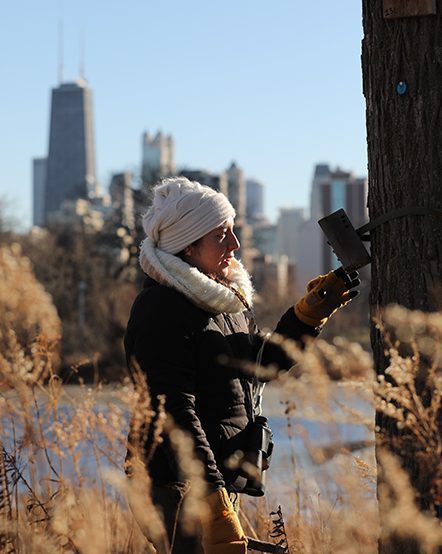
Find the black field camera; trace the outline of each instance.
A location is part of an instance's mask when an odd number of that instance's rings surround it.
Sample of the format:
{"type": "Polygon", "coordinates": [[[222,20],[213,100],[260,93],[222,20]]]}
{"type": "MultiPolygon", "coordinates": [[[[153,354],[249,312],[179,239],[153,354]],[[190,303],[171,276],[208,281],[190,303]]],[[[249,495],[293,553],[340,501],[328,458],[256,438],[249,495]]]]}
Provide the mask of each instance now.
{"type": "Polygon", "coordinates": [[[325,217],[318,221],[319,224],[326,236],[328,244],[332,247],[333,251],[342,264],[342,269],[347,273],[357,270],[367,265],[371,262],[370,256],[363,243],[371,241],[370,232],[379,226],[393,219],[406,216],[414,215],[427,216],[429,215],[441,217],[442,213],[442,209],[438,207],[413,206],[395,209],[356,229],[353,226],[344,210],[340,209],[325,217]]]}
{"type": "Polygon", "coordinates": [[[246,435],[243,447],[244,451],[244,455],[241,461],[241,473],[246,479],[246,483],[241,492],[253,496],[263,496],[265,491],[264,476],[263,472],[269,468],[273,447],[273,435],[268,423],[268,419],[263,416],[257,416],[254,421],[250,422],[246,429],[246,435]]]}

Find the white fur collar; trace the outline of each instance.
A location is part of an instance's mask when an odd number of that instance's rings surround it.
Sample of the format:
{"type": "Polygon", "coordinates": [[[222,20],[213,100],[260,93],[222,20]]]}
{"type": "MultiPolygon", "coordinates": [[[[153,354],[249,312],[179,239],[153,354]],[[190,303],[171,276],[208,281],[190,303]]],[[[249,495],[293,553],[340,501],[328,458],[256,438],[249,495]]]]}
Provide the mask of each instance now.
{"type": "MultiPolygon", "coordinates": [[[[140,264],[145,273],[160,283],[170,287],[182,293],[197,306],[212,313],[238,313],[244,311],[246,308],[239,298],[226,286],[213,280],[195,267],[191,266],[176,256],[156,248],[151,239],[145,238],[141,245],[140,254],[140,264]]],[[[250,277],[240,261],[234,259],[231,264],[227,279],[232,285],[244,298],[249,306],[252,307],[253,288],[250,277]]]]}

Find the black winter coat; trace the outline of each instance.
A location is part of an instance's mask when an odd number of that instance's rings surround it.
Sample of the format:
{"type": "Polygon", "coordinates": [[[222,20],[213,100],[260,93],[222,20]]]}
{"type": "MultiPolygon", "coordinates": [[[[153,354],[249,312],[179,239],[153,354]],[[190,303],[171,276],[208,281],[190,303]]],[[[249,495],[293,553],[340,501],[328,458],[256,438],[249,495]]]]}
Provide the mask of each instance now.
{"type": "MultiPolygon", "coordinates": [[[[225,468],[223,464],[226,458],[240,446],[236,442],[252,417],[252,377],[245,375],[238,366],[238,360],[255,361],[257,353],[262,343],[262,337],[246,312],[235,314],[213,314],[197,307],[180,293],[147,277],[144,289],[137,297],[132,308],[125,337],[125,347],[129,370],[135,361],[147,376],[154,408],[157,404],[156,397],[161,394],[166,396],[166,411],[172,415],[176,424],[191,434],[194,441],[196,454],[204,465],[207,483],[212,491],[225,486],[230,490],[238,474],[225,468]]],[[[173,452],[166,437],[164,441],[158,445],[148,465],[154,484],[161,485],[179,480],[179,472],[173,452]]],[[[304,335],[317,335],[317,330],[300,322],[291,307],[282,317],[275,331],[297,341],[304,335]]],[[[282,369],[287,369],[293,364],[279,348],[271,344],[264,346],[262,365],[276,364],[282,369]]]]}

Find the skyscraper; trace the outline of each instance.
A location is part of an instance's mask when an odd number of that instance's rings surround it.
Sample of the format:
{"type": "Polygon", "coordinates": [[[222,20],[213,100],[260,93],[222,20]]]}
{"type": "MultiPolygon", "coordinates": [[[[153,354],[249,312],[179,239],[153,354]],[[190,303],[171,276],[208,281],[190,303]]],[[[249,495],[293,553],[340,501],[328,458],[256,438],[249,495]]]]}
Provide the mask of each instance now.
{"type": "Polygon", "coordinates": [[[253,224],[264,218],[264,185],[260,182],[254,179],[246,179],[246,215],[247,223],[253,224]]]}
{"type": "Polygon", "coordinates": [[[52,90],[50,128],[49,146],[45,192],[45,222],[50,214],[58,211],[65,200],[74,200],[96,196],[97,192],[93,122],[92,99],[92,92],[83,79],[72,83],[64,83],[52,90]]]}
{"type": "Polygon", "coordinates": [[[235,162],[232,162],[230,166],[226,171],[227,179],[227,195],[229,200],[234,208],[236,213],[235,222],[235,232],[240,242],[241,246],[237,253],[238,257],[240,258],[247,269],[251,269],[252,265],[253,252],[252,247],[252,238],[253,230],[251,226],[246,223],[245,214],[246,216],[246,190],[245,179],[243,171],[239,168],[235,162]]]}
{"type": "Polygon", "coordinates": [[[217,192],[221,192],[227,196],[227,176],[225,172],[218,174],[212,173],[208,171],[199,169],[183,169],[180,173],[180,175],[185,177],[191,181],[196,181],[203,185],[207,186],[217,191],[217,192]]]}
{"type": "Polygon", "coordinates": [[[328,164],[316,164],[314,171],[311,193],[311,218],[301,226],[299,235],[298,272],[300,283],[304,283],[319,273],[323,274],[341,265],[327,243],[324,235],[318,224],[318,220],[341,208],[345,210],[356,229],[367,221],[368,215],[366,204],[368,186],[367,177],[356,177],[352,172],[344,171],[338,167],[333,171],[328,164]]]}
{"type": "Polygon", "coordinates": [[[135,230],[135,212],[134,193],[132,183],[133,176],[129,171],[112,175],[111,183],[109,188],[112,204],[117,221],[123,226],[131,230],[135,230]]]}
{"type": "Polygon", "coordinates": [[[246,212],[246,188],[244,175],[242,170],[237,166],[235,162],[232,162],[226,172],[228,181],[228,197],[236,212],[236,224],[240,225],[244,224],[246,212]]]}
{"type": "Polygon", "coordinates": [[[151,197],[151,187],[155,184],[162,178],[174,175],[176,170],[174,158],[175,152],[174,141],[172,135],[164,135],[160,130],[153,138],[149,132],[143,133],[142,140],[142,180],[143,186],[147,188],[148,197],[151,197]]]}
{"type": "Polygon", "coordinates": [[[317,220],[343,207],[356,228],[366,222],[368,213],[366,205],[367,201],[368,185],[367,178],[363,177],[356,177],[352,172],[344,171],[338,166],[333,172],[327,164],[318,164],[315,167],[312,183],[311,196],[311,218],[317,220]]]}
{"type": "Polygon", "coordinates": [[[296,263],[300,262],[299,261],[300,230],[305,222],[304,211],[302,208],[290,207],[280,208],[277,224],[277,240],[278,254],[287,256],[289,262],[296,263]]]}
{"type": "MultiPolygon", "coordinates": [[[[341,208],[345,210],[355,229],[367,222],[368,218],[367,206],[368,182],[365,177],[357,177],[351,172],[345,171],[338,167],[333,171],[326,165],[321,164],[316,166],[312,186],[312,203],[311,207],[312,219],[317,220],[341,208]]],[[[340,265],[326,241],[325,237],[321,230],[321,272],[340,265]]]]}

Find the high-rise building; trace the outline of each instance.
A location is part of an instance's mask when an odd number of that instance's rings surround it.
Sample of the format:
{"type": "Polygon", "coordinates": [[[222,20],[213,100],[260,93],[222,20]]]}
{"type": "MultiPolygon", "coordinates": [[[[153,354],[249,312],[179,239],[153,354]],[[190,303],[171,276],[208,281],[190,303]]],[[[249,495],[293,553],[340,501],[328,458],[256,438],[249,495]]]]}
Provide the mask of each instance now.
{"type": "Polygon", "coordinates": [[[310,196],[310,218],[314,220],[318,220],[324,216],[321,201],[321,188],[322,184],[328,182],[330,178],[331,170],[329,165],[324,163],[316,164],[313,175],[310,196]]]}
{"type": "Polygon", "coordinates": [[[254,179],[246,179],[246,215],[247,223],[252,224],[256,223],[264,218],[264,185],[260,182],[254,179]]]}
{"type": "Polygon", "coordinates": [[[181,176],[185,177],[191,181],[196,181],[203,185],[207,186],[217,191],[222,193],[227,196],[228,194],[228,189],[227,174],[225,173],[216,174],[209,172],[205,170],[193,169],[183,169],[180,173],[181,176]]]}
{"type": "Polygon", "coordinates": [[[236,164],[234,161],[227,170],[228,190],[228,197],[236,212],[236,219],[237,225],[241,225],[244,223],[246,212],[246,191],[245,180],[243,172],[236,164]]]}
{"type": "Polygon", "coordinates": [[[311,215],[312,219],[319,219],[341,208],[344,209],[356,228],[361,225],[366,221],[368,214],[366,204],[368,189],[368,180],[364,177],[357,177],[351,172],[345,171],[338,167],[333,171],[325,164],[318,164],[315,168],[312,184],[311,199],[311,215]]]}
{"type": "Polygon", "coordinates": [[[175,149],[173,137],[170,135],[164,135],[160,130],[154,137],[148,132],[144,132],[142,136],[142,166],[141,173],[143,186],[150,190],[162,178],[175,175],[176,170],[175,165],[175,149]]]}
{"type": "Polygon", "coordinates": [[[52,90],[49,147],[47,162],[47,170],[45,192],[45,222],[50,214],[58,211],[66,200],[86,199],[97,195],[97,186],[95,164],[95,155],[93,121],[92,92],[83,79],[74,82],[62,84],[52,90]]]}
{"type": "Polygon", "coordinates": [[[301,208],[289,207],[291,208],[280,208],[277,224],[277,248],[279,256],[287,256],[289,262],[293,263],[298,262],[300,238],[300,230],[305,221],[304,210],[301,208]]]}
{"type": "Polygon", "coordinates": [[[47,158],[34,158],[32,167],[33,181],[33,225],[43,227],[45,222],[45,191],[47,167],[47,158]]]}
{"type": "Polygon", "coordinates": [[[296,269],[295,264],[291,263],[286,256],[281,256],[276,259],[268,255],[261,255],[254,258],[253,263],[253,283],[256,290],[262,299],[261,301],[272,302],[283,299],[294,298],[296,289],[296,269]]]}
{"type": "Polygon", "coordinates": [[[350,220],[356,229],[368,220],[367,204],[368,182],[366,177],[357,177],[351,172],[338,168],[331,170],[328,164],[317,164],[315,168],[312,182],[311,199],[311,218],[301,227],[299,247],[300,251],[298,268],[299,282],[305,282],[320,273],[325,273],[341,265],[327,243],[324,235],[317,222],[323,217],[341,208],[345,210],[350,220]]]}
{"type": "MultiPolygon", "coordinates": [[[[342,208],[345,210],[354,227],[357,228],[365,223],[368,218],[368,214],[366,204],[368,189],[368,182],[366,178],[358,178],[352,172],[344,171],[338,167],[333,171],[329,169],[327,173],[324,169],[328,166],[319,165],[315,169],[312,190],[312,214],[316,214],[317,220],[342,208]]],[[[321,231],[321,264],[325,271],[326,268],[338,267],[340,264],[336,258],[321,231]]]]}
{"type": "Polygon", "coordinates": [[[113,175],[110,183],[109,191],[115,216],[121,225],[132,231],[135,229],[135,213],[134,198],[132,182],[132,175],[129,171],[113,175]]]}
{"type": "Polygon", "coordinates": [[[235,222],[235,232],[241,246],[236,255],[240,258],[247,269],[251,271],[252,265],[252,261],[255,254],[252,244],[252,240],[253,230],[251,226],[246,223],[246,188],[244,174],[242,170],[237,165],[234,161],[226,171],[227,179],[227,195],[229,200],[234,208],[236,213],[235,222]]]}
{"type": "Polygon", "coordinates": [[[266,220],[262,220],[260,223],[253,226],[253,246],[257,253],[262,256],[267,256],[274,259],[278,258],[278,232],[277,225],[275,225],[266,220]]]}

